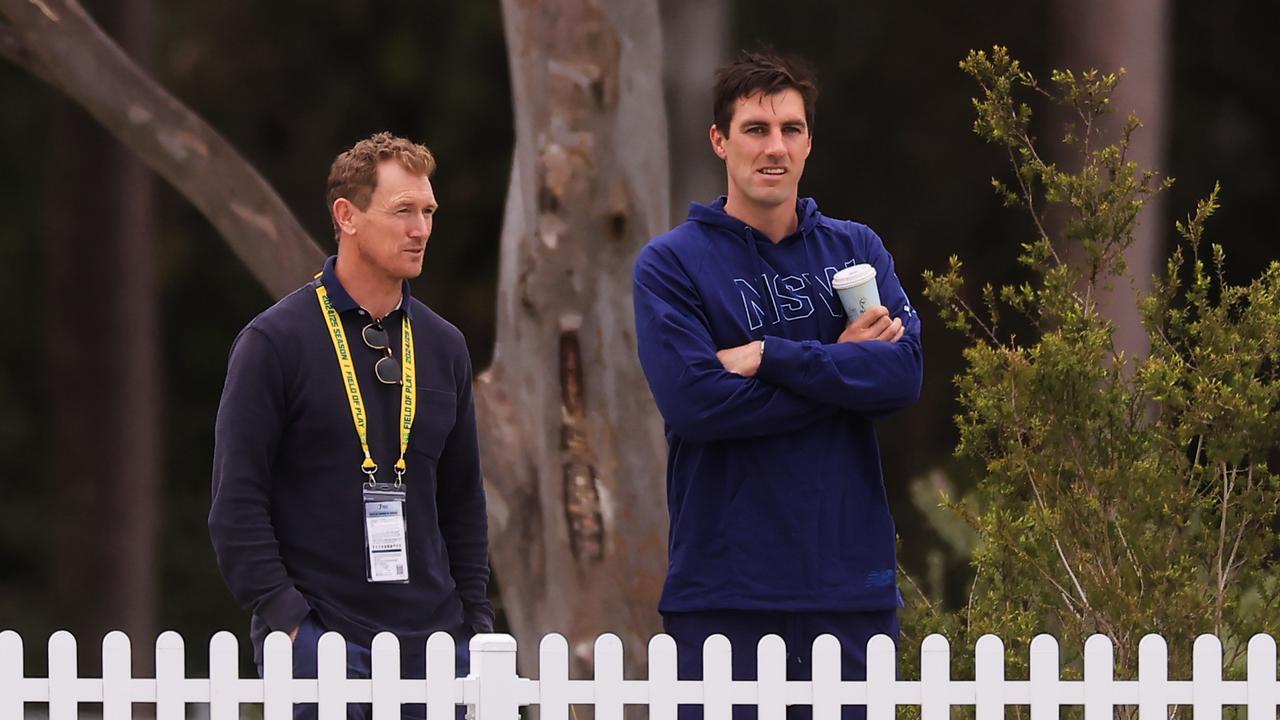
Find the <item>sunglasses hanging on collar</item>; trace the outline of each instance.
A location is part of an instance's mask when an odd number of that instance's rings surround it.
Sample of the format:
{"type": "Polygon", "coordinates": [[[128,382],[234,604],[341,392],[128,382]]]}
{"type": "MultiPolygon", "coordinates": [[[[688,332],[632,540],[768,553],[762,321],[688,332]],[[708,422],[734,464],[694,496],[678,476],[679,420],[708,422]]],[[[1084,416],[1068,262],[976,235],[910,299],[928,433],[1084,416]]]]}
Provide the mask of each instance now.
{"type": "Polygon", "coordinates": [[[393,385],[402,384],[402,370],[390,347],[389,335],[379,322],[373,322],[363,328],[361,333],[364,343],[372,349],[383,352],[384,356],[377,361],[374,368],[377,379],[384,384],[393,385]]]}

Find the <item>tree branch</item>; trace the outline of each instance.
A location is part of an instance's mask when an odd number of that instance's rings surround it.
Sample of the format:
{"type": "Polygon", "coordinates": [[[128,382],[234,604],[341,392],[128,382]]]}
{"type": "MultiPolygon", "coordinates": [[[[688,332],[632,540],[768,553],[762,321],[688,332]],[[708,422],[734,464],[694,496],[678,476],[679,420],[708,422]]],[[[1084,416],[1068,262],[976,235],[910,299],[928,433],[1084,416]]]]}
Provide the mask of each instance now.
{"type": "Polygon", "coordinates": [[[1119,520],[1117,520],[1115,524],[1118,536],[1133,567],[1139,584],[1138,595],[1145,595],[1145,584],[1142,566],[1126,539],[1124,532],[1119,520]]]}
{"type": "Polygon", "coordinates": [[[47,69],[33,55],[20,36],[7,24],[0,22],[0,55],[32,75],[56,88],[57,84],[49,74],[47,69]]]}
{"type": "Polygon", "coordinates": [[[1217,583],[1215,602],[1215,634],[1221,635],[1225,598],[1226,582],[1226,571],[1224,567],[1226,538],[1229,506],[1233,483],[1232,474],[1228,470],[1226,463],[1222,462],[1220,466],[1223,482],[1220,514],[1219,541],[1217,553],[1217,583]]]}
{"type": "Polygon", "coordinates": [[[75,0],[0,0],[0,12],[10,23],[0,26],[0,53],[54,87],[81,106],[154,171],[165,178],[202,212],[258,281],[274,296],[281,297],[308,280],[322,263],[324,254],[293,216],[276,192],[217,132],[147,75],[99,28],[75,0]]]}
{"type": "MultiPolygon", "coordinates": [[[[1056,533],[1051,531],[1049,535],[1052,541],[1063,566],[1067,572],[1079,596],[1082,608],[1086,611],[1091,609],[1087,595],[1070,564],[1068,560],[1056,533]]],[[[1035,474],[1030,465],[1024,462],[1023,466],[1035,497],[1036,502],[1042,512],[1048,514],[1047,506],[1041,495],[1035,478],[1035,474]]]]}
{"type": "Polygon", "coordinates": [[[939,610],[919,586],[909,572],[902,566],[901,562],[897,562],[897,568],[899,573],[915,591],[917,593],[932,617],[936,618],[940,616],[939,610]]]}

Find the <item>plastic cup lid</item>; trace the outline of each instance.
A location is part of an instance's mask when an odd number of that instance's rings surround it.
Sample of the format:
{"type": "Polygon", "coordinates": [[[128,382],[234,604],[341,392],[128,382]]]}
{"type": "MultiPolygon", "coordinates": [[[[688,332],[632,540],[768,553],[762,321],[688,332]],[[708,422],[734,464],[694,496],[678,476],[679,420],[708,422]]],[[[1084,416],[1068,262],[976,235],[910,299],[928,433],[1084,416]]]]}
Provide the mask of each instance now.
{"type": "Polygon", "coordinates": [[[832,278],[831,284],[833,289],[843,289],[853,287],[874,279],[876,275],[875,267],[869,264],[857,264],[839,271],[832,278]]]}

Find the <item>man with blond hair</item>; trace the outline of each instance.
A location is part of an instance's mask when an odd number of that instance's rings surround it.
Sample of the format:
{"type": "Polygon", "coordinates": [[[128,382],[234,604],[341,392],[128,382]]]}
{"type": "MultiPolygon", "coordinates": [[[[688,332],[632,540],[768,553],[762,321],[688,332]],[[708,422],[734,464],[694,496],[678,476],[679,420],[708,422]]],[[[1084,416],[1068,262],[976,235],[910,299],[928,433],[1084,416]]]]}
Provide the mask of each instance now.
{"type": "MultiPolygon", "coordinates": [[[[460,669],[465,671],[467,638],[492,629],[493,611],[487,599],[487,523],[476,437],[470,361],[462,333],[410,294],[409,280],[420,275],[437,204],[430,179],[436,160],[425,146],[380,132],[337,156],[329,175],[327,199],[339,250],[314,279],[253,319],[234,340],[217,418],[209,528],[221,572],[237,601],[252,611],[251,634],[260,669],[265,635],[281,630],[294,639],[294,677],[316,677],[316,640],[327,629],[346,638],[349,677],[369,677],[371,640],[385,630],[400,637],[404,677],[424,677],[426,637],[437,631],[449,632],[459,644],[460,669]]],[[[315,705],[299,705],[295,716],[315,716],[315,705]]],[[[406,716],[423,716],[424,706],[405,706],[406,716]]],[[[361,718],[369,706],[352,706],[349,715],[361,718]]]]}

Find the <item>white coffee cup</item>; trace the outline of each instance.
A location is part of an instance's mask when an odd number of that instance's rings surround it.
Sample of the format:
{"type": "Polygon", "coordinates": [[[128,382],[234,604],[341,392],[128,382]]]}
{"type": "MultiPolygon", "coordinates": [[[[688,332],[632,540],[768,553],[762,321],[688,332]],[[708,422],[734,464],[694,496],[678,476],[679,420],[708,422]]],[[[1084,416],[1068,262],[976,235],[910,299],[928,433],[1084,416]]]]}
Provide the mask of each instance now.
{"type": "Polygon", "coordinates": [[[850,321],[854,320],[867,310],[881,304],[876,283],[876,270],[871,264],[858,264],[846,268],[834,274],[831,280],[832,289],[839,295],[847,317],[850,321]]]}

